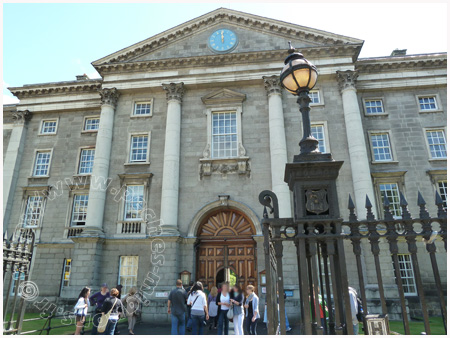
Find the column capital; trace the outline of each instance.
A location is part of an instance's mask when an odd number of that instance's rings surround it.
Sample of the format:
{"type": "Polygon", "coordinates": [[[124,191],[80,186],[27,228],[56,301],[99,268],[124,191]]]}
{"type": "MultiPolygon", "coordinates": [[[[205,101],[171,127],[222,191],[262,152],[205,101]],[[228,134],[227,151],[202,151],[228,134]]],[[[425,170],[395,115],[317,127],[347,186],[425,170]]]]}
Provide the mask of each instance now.
{"type": "Polygon", "coordinates": [[[281,85],[280,78],[277,74],[272,76],[263,76],[264,86],[267,92],[268,96],[272,94],[277,94],[281,95],[281,85]]]}
{"type": "Polygon", "coordinates": [[[185,93],[184,84],[183,82],[179,83],[176,83],[162,84],[163,89],[166,91],[166,95],[167,101],[174,100],[181,102],[184,94],[185,93]]]}
{"type": "Polygon", "coordinates": [[[22,125],[24,124],[31,119],[32,113],[28,110],[25,110],[21,111],[17,111],[12,114],[12,116],[15,125],[22,125]]]}
{"type": "Polygon", "coordinates": [[[103,88],[99,90],[99,92],[101,99],[102,105],[106,105],[105,104],[113,106],[115,108],[119,98],[120,94],[116,88],[103,88]]]}
{"type": "Polygon", "coordinates": [[[351,70],[347,70],[345,71],[338,71],[336,72],[336,76],[339,86],[340,90],[342,91],[348,88],[355,88],[356,86],[356,81],[359,75],[357,70],[353,71],[351,70]]]}

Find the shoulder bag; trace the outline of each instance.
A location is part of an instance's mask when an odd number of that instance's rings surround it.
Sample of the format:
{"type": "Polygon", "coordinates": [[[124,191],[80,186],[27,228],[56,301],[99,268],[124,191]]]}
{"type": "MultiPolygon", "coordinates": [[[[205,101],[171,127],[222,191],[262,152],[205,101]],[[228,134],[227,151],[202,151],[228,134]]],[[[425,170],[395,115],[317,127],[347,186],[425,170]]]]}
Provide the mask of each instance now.
{"type": "Polygon", "coordinates": [[[114,308],[118,299],[116,297],[116,299],[113,305],[109,311],[108,312],[108,313],[102,315],[99,322],[97,329],[97,332],[102,333],[106,330],[106,327],[112,311],[114,308]]]}

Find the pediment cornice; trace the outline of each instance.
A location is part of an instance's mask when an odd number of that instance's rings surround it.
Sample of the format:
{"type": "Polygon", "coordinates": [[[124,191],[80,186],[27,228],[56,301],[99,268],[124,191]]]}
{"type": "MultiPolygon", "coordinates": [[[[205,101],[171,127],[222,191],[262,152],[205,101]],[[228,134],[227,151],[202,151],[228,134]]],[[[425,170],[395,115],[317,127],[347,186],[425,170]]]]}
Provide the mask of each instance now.
{"type": "Polygon", "coordinates": [[[202,97],[202,102],[206,105],[212,105],[228,103],[242,103],[246,99],[246,95],[226,88],[222,88],[208,94],[202,97]]]}
{"type": "MultiPolygon", "coordinates": [[[[243,63],[254,63],[276,61],[282,64],[287,55],[287,50],[270,50],[265,51],[211,55],[154,60],[131,62],[121,62],[102,64],[95,67],[98,72],[103,75],[110,73],[133,72],[139,71],[170,70],[191,67],[204,67],[222,65],[227,65],[243,63]]],[[[334,46],[302,48],[301,51],[308,59],[325,58],[345,56],[351,57],[355,60],[361,48],[361,44],[348,44],[334,46]]]]}
{"type": "Polygon", "coordinates": [[[363,40],[353,38],[311,28],[281,21],[223,8],[220,8],[216,10],[177,26],[157,35],[95,61],[91,64],[95,67],[102,64],[131,61],[138,56],[145,54],[170,44],[178,40],[191,35],[196,32],[219,23],[225,23],[244,27],[257,30],[264,33],[275,34],[305,41],[309,41],[317,45],[363,44],[363,40]]]}
{"type": "Polygon", "coordinates": [[[28,85],[21,87],[12,87],[8,88],[13,95],[20,99],[28,97],[37,96],[57,95],[66,94],[77,94],[98,92],[101,88],[102,84],[102,80],[101,79],[97,80],[91,80],[88,82],[79,83],[77,82],[65,82],[45,84],[28,85]]]}

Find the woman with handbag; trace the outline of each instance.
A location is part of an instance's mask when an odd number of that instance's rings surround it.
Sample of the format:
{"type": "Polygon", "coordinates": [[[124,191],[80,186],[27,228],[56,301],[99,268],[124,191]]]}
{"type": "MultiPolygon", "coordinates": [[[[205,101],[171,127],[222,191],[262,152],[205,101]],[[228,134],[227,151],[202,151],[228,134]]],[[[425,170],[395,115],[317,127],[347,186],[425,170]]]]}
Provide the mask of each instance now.
{"type": "Polygon", "coordinates": [[[214,286],[213,288],[212,286],[210,293],[208,297],[208,310],[209,314],[210,322],[209,330],[216,329],[217,329],[218,313],[218,307],[216,303],[216,298],[218,294],[218,290],[216,286],[214,286]]]}
{"type": "Polygon", "coordinates": [[[86,287],[84,287],[80,293],[78,299],[78,300],[74,308],[75,309],[76,321],[76,330],[74,334],[76,335],[80,335],[81,330],[85,323],[85,319],[87,314],[88,308],[90,305],[89,298],[90,292],[90,288],[86,287]]]}
{"type": "Polygon", "coordinates": [[[102,316],[99,323],[98,332],[102,333],[102,331],[104,335],[113,335],[116,326],[119,319],[119,314],[123,314],[123,305],[120,299],[116,298],[119,296],[119,292],[116,288],[112,288],[110,292],[111,296],[107,298],[103,304],[102,309],[102,316]]]}
{"type": "MultiPolygon", "coordinates": [[[[225,334],[223,335],[228,335],[229,327],[229,319],[228,314],[231,307],[229,289],[229,282],[224,282],[221,288],[221,292],[217,295],[216,299],[216,303],[218,306],[218,329],[217,334],[220,335],[225,334]]],[[[231,316],[234,315],[230,311],[231,316]]]]}
{"type": "Polygon", "coordinates": [[[244,296],[242,290],[242,289],[239,285],[235,285],[233,288],[233,295],[231,299],[231,303],[233,304],[233,319],[235,335],[243,335],[243,330],[244,310],[243,306],[244,300],[244,296]]]}
{"type": "Polygon", "coordinates": [[[128,327],[129,333],[130,335],[134,335],[134,334],[133,330],[136,323],[138,312],[139,311],[140,311],[139,305],[140,307],[140,301],[136,293],[137,293],[137,289],[133,286],[129,291],[129,292],[126,296],[122,298],[122,302],[126,302],[126,314],[128,321],[128,327]]]}
{"type": "Polygon", "coordinates": [[[258,296],[254,292],[254,285],[248,285],[246,290],[247,296],[244,307],[246,312],[245,325],[247,332],[251,335],[256,335],[256,329],[257,319],[260,318],[259,309],[259,300],[258,296]]]}
{"type": "Polygon", "coordinates": [[[203,286],[201,282],[196,282],[192,289],[187,301],[187,302],[191,307],[192,329],[192,335],[203,335],[203,327],[205,320],[205,315],[207,320],[209,320],[209,316],[208,312],[206,296],[203,290],[203,286]]]}

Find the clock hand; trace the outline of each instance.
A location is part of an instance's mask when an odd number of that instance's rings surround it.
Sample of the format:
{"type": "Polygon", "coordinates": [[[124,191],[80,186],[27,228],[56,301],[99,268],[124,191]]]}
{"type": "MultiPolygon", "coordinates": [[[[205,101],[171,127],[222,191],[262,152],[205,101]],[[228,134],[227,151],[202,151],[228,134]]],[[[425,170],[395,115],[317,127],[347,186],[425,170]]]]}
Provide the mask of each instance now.
{"type": "Polygon", "coordinates": [[[224,42],[224,33],[222,29],[221,34],[221,40],[223,44],[224,42]]]}

